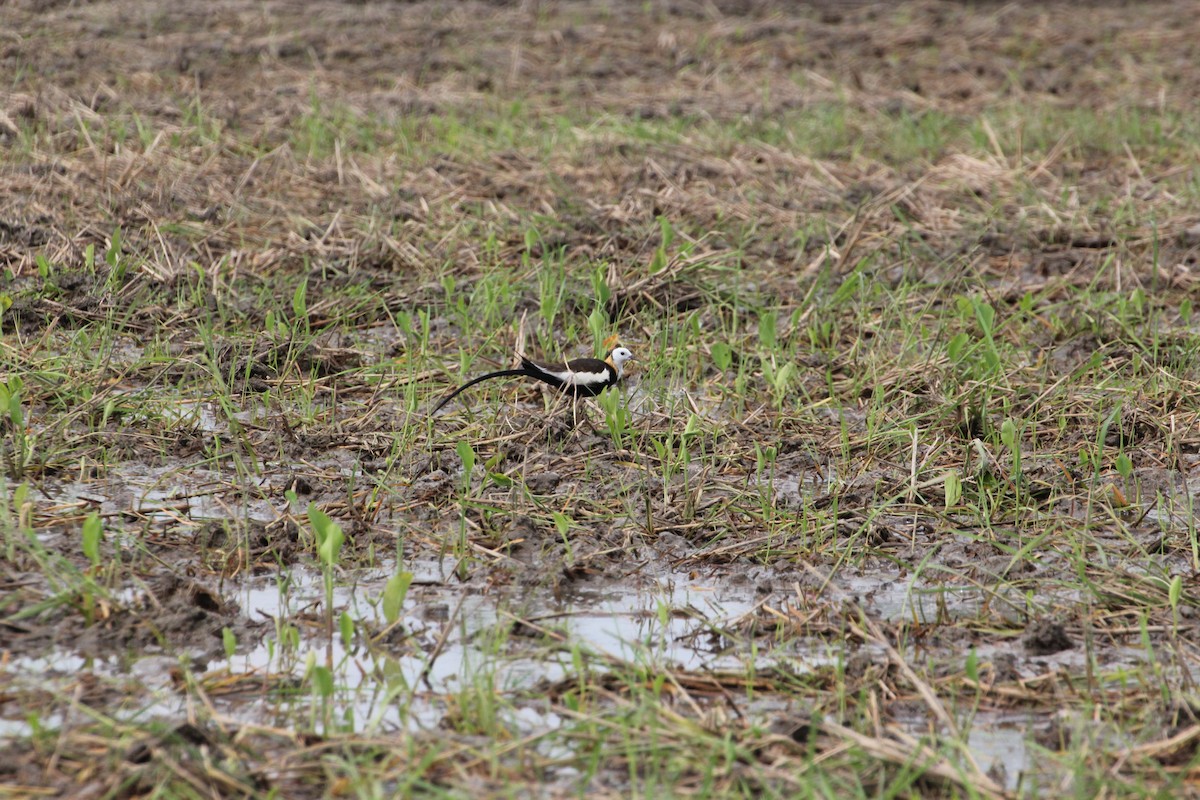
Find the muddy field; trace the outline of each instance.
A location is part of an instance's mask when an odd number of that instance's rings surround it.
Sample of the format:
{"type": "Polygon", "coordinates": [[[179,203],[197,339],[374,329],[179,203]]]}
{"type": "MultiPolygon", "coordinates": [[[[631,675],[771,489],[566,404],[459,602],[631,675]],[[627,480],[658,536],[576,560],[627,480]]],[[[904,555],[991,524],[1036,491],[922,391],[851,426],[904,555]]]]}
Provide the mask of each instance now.
{"type": "Polygon", "coordinates": [[[67,2],[20,0],[0,9],[0,795],[16,797],[631,797],[1197,797],[1200,541],[1191,493],[1200,452],[1196,304],[1200,242],[1200,3],[819,3],[795,7],[753,2],[67,2]],[[432,416],[438,398],[473,375],[512,366],[515,350],[550,359],[600,354],[618,340],[639,357],[620,389],[576,405],[528,381],[489,381],[432,416]]]}

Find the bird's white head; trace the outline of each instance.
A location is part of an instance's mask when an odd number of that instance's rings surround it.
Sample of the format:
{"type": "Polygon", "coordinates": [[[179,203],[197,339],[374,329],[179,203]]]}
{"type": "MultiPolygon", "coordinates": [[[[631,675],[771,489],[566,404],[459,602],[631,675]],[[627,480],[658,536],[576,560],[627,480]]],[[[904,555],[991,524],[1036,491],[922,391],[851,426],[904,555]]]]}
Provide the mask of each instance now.
{"type": "Polygon", "coordinates": [[[630,350],[624,347],[616,347],[609,355],[607,359],[616,371],[618,378],[622,377],[625,362],[636,359],[630,350]]]}

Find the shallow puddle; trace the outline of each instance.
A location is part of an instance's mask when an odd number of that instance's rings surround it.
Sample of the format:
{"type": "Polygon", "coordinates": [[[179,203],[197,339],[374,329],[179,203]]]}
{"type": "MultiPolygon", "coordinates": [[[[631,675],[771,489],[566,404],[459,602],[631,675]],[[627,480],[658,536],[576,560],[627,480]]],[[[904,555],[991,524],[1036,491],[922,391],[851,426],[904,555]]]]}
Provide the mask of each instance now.
{"type": "Polygon", "coordinates": [[[844,590],[861,598],[861,604],[873,614],[885,620],[912,621],[921,624],[928,624],[972,617],[979,614],[988,596],[984,590],[971,586],[954,586],[931,584],[908,575],[897,575],[893,578],[873,575],[848,578],[842,584],[844,590]]]}
{"type": "Polygon", "coordinates": [[[280,512],[253,486],[247,491],[247,482],[204,469],[139,465],[101,479],[77,481],[48,482],[39,488],[39,513],[60,518],[75,508],[82,515],[95,511],[103,517],[126,515],[163,525],[210,520],[249,520],[269,522],[279,518],[280,512]]]}
{"type": "MultiPolygon", "coordinates": [[[[304,647],[337,665],[364,659],[378,662],[363,670],[346,670],[341,686],[354,691],[377,686],[376,668],[398,675],[411,687],[420,682],[433,694],[456,692],[485,672],[498,691],[517,692],[564,678],[571,667],[570,647],[578,646],[592,659],[667,665],[684,671],[741,667],[739,656],[707,650],[700,640],[715,627],[753,610],[751,590],[719,591],[715,585],[692,581],[684,574],[667,574],[653,581],[640,577],[626,583],[612,581],[594,582],[558,601],[549,592],[494,590],[458,583],[452,572],[453,562],[430,559],[407,565],[415,578],[403,608],[401,626],[410,635],[390,653],[385,646],[368,653],[354,643],[348,651],[340,637],[304,636],[304,647]]],[[[238,601],[251,620],[312,618],[323,604],[324,590],[320,574],[294,568],[286,582],[254,581],[226,595],[238,601]]],[[[360,576],[354,588],[334,588],[334,606],[338,614],[346,612],[363,630],[382,630],[387,626],[379,602],[392,570],[384,569],[360,576]]],[[[216,661],[208,666],[278,670],[271,660],[276,643],[264,643],[245,655],[236,655],[228,665],[216,661]]],[[[299,678],[304,672],[304,656],[291,667],[299,678]]]]}
{"type": "MultiPolygon", "coordinates": [[[[368,646],[367,640],[387,629],[380,601],[392,567],[358,572],[354,585],[333,587],[334,632],[328,636],[323,575],[300,565],[272,578],[259,577],[222,587],[222,597],[239,604],[246,618],[269,625],[261,642],[236,647],[233,657],[196,662],[202,653],[155,654],[122,664],[119,659],[86,660],[65,652],[43,659],[16,659],[5,666],[6,675],[67,694],[84,672],[105,678],[116,687],[134,687],[143,694],[134,705],[140,718],[183,714],[187,695],[179,690],[180,666],[188,665],[195,680],[208,687],[211,704],[225,717],[249,723],[285,726],[327,702],[314,693],[312,668],[328,667],[336,688],[327,705],[333,719],[359,730],[431,730],[459,704],[480,697],[497,698],[497,717],[522,736],[557,726],[553,710],[537,700],[547,688],[576,674],[581,655],[591,671],[632,664],[653,675],[657,666],[681,673],[744,672],[784,664],[791,672],[833,664],[839,657],[829,644],[792,640],[777,648],[730,645],[722,629],[757,611],[762,600],[750,583],[738,584],[676,571],[643,569],[623,580],[583,580],[558,597],[545,588],[495,587],[457,581],[453,559],[425,558],[406,564],[414,579],[404,604],[397,635],[368,646]],[[344,613],[354,622],[355,634],[345,641],[338,629],[338,616],[344,613]],[[240,685],[228,694],[217,690],[227,680],[240,685]]],[[[908,618],[974,614],[980,598],[968,590],[925,589],[912,581],[856,578],[842,584],[875,616],[908,618]]],[[[984,770],[997,762],[1010,790],[1030,767],[1022,721],[975,716],[968,745],[984,770]]],[[[26,721],[0,720],[0,731],[16,735],[30,731],[26,721]]],[[[746,711],[763,714],[771,701],[767,695],[746,711]]]]}

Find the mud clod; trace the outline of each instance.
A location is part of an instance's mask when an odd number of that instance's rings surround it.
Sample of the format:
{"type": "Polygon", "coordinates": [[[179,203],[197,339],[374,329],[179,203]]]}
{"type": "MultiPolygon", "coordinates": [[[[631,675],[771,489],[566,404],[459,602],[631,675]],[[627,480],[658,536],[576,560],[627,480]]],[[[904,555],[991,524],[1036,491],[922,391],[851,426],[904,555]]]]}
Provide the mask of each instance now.
{"type": "Polygon", "coordinates": [[[1022,638],[1022,642],[1026,650],[1030,655],[1039,656],[1051,655],[1072,648],[1074,644],[1061,621],[1039,620],[1029,626],[1022,638]]]}
{"type": "Polygon", "coordinates": [[[547,493],[552,491],[557,487],[561,480],[561,475],[555,471],[546,471],[529,475],[525,479],[526,486],[532,491],[539,493],[547,493]]]}

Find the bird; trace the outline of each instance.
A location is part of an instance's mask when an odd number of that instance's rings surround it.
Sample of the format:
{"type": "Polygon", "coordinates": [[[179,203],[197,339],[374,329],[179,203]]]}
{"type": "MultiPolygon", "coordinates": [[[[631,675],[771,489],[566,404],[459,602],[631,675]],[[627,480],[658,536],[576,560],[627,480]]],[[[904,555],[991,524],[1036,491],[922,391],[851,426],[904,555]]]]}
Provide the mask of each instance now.
{"type": "Polygon", "coordinates": [[[580,358],[562,362],[550,362],[536,361],[521,354],[521,367],[493,372],[476,378],[459,387],[442,399],[432,413],[436,413],[465,390],[479,383],[493,378],[522,376],[536,379],[572,395],[575,399],[595,396],[604,389],[616,384],[623,376],[625,363],[636,359],[631,351],[624,347],[615,347],[604,359],[590,358],[580,358]]]}

